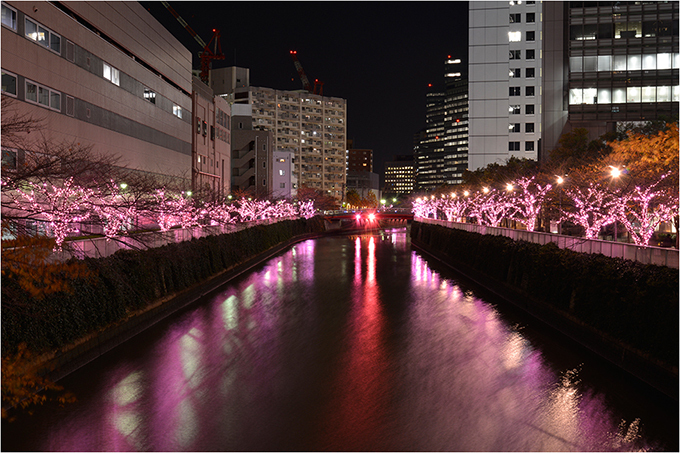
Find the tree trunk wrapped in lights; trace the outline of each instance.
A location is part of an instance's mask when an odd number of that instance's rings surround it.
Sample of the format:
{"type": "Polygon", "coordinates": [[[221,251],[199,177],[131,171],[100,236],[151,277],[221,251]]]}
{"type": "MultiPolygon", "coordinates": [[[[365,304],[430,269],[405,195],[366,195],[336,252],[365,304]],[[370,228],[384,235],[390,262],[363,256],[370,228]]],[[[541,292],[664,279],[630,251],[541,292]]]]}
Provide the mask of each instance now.
{"type": "Polygon", "coordinates": [[[552,187],[550,184],[543,186],[535,182],[535,177],[528,178],[524,177],[516,181],[512,187],[519,186],[522,190],[517,193],[512,190],[510,196],[510,200],[515,210],[516,215],[512,216],[513,219],[525,225],[527,231],[535,231],[537,219],[540,213],[547,194],[552,187]]]}

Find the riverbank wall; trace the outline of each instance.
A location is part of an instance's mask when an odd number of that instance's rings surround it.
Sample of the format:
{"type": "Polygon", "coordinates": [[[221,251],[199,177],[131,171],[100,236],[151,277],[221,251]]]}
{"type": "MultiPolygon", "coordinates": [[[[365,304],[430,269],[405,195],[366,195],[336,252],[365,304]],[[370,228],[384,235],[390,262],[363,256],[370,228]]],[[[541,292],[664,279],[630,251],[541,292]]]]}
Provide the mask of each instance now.
{"type": "MultiPolygon", "coordinates": [[[[73,293],[55,293],[37,301],[26,295],[24,300],[14,300],[18,310],[5,310],[3,300],[2,333],[2,356],[11,355],[19,343],[26,343],[42,370],[51,380],[56,381],[86,364],[170,315],[218,289],[232,279],[296,243],[325,233],[323,221],[319,216],[311,219],[289,220],[270,225],[262,225],[232,233],[205,237],[152,249],[136,251],[123,250],[105,258],[83,260],[95,277],[72,281],[73,293]]],[[[3,278],[3,284],[16,284],[3,278]]]]}
{"type": "Polygon", "coordinates": [[[554,244],[539,245],[500,236],[484,235],[414,221],[411,226],[411,241],[413,245],[526,312],[670,397],[678,401],[678,271],[668,267],[651,265],[595,254],[586,254],[560,249],[554,244]]]}

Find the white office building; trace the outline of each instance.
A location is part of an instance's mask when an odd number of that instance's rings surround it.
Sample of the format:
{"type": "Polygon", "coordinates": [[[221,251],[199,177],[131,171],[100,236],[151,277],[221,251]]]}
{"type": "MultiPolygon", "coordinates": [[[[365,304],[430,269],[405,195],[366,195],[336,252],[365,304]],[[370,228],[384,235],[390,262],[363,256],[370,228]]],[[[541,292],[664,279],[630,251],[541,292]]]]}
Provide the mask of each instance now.
{"type": "Polygon", "coordinates": [[[542,72],[542,2],[528,1],[472,1],[469,7],[470,28],[469,35],[469,138],[468,169],[473,170],[484,167],[491,163],[503,163],[510,157],[537,159],[541,138],[542,72]]]}

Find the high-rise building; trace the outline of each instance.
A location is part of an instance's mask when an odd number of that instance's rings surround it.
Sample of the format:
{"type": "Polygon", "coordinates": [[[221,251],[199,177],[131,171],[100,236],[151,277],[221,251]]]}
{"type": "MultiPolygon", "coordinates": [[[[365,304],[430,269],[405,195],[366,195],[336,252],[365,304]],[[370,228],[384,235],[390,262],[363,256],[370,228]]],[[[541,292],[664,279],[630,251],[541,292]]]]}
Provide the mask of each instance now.
{"type": "MultiPolygon", "coordinates": [[[[37,3],[2,1],[2,95],[16,99],[17,112],[43,119],[41,134],[50,140],[76,142],[84,146],[91,145],[97,154],[120,156],[121,166],[148,173],[172,176],[189,188],[192,165],[192,94],[191,53],[137,2],[41,2],[37,3]]],[[[18,150],[2,150],[10,158],[18,150]]]]}
{"type": "Polygon", "coordinates": [[[384,194],[398,195],[409,194],[414,191],[415,185],[415,177],[413,155],[397,155],[393,161],[385,162],[384,187],[384,194]]]}
{"type": "Polygon", "coordinates": [[[510,157],[537,159],[541,137],[542,73],[542,19],[542,2],[528,1],[472,1],[469,5],[469,112],[470,118],[468,168],[474,170],[492,163],[503,163],[510,157]]]}
{"type": "Polygon", "coordinates": [[[678,2],[650,1],[614,2],[606,1],[596,2],[472,1],[469,8],[470,102],[470,138],[469,169],[474,170],[492,163],[503,163],[511,156],[535,159],[542,158],[555,148],[561,135],[577,127],[586,127],[592,140],[624,123],[648,121],[678,115],[680,95],[679,91],[678,2]]]}
{"type": "Polygon", "coordinates": [[[677,116],[679,108],[680,92],[679,74],[680,62],[678,24],[679,3],[675,1],[579,2],[568,3],[568,75],[568,121],[572,127],[585,127],[589,129],[593,138],[615,129],[618,122],[635,122],[677,116]]]}
{"type": "Polygon", "coordinates": [[[347,150],[347,171],[366,172],[373,172],[373,150],[369,149],[355,149],[351,148],[347,150]]]}
{"type": "Polygon", "coordinates": [[[318,95],[302,90],[294,91],[285,91],[247,85],[233,88],[233,92],[220,93],[236,104],[247,104],[252,105],[253,130],[272,132],[275,150],[290,151],[295,154],[295,168],[294,173],[299,185],[319,190],[339,200],[343,198],[346,179],[346,129],[347,107],[345,99],[318,95]]]}
{"type": "Polygon", "coordinates": [[[438,90],[430,85],[426,100],[426,127],[422,136],[414,148],[414,157],[416,188],[420,190],[432,190],[443,184],[457,184],[462,182],[462,173],[467,167],[468,139],[468,98],[467,65],[463,59],[454,59],[448,55],[444,67],[444,91],[438,90]]]}

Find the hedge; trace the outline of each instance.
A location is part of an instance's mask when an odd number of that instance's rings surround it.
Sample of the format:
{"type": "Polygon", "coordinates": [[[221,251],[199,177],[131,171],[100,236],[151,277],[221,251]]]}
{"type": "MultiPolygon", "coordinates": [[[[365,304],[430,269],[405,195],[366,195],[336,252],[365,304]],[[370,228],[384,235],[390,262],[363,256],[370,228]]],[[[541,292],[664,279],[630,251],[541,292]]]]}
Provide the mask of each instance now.
{"type": "Polygon", "coordinates": [[[440,226],[414,222],[411,227],[411,237],[430,249],[439,251],[449,257],[452,264],[460,263],[495,280],[508,285],[535,299],[572,315],[582,322],[671,366],[678,367],[678,343],[678,271],[668,267],[644,264],[634,261],[608,257],[600,254],[586,254],[558,248],[553,242],[543,245],[509,239],[501,236],[484,235],[440,226]]]}
{"type": "Polygon", "coordinates": [[[7,300],[3,294],[2,329],[2,357],[13,354],[20,343],[24,342],[33,353],[43,353],[61,348],[123,319],[130,313],[148,306],[160,299],[180,292],[279,244],[301,234],[325,231],[321,217],[309,219],[288,220],[265,226],[256,226],[233,233],[206,237],[146,250],[121,250],[106,258],[83,260],[95,276],[88,280],[71,281],[72,293],[53,293],[40,300],[36,300],[20,290],[16,282],[3,276],[2,283],[3,292],[12,294],[13,300],[7,300]]]}

